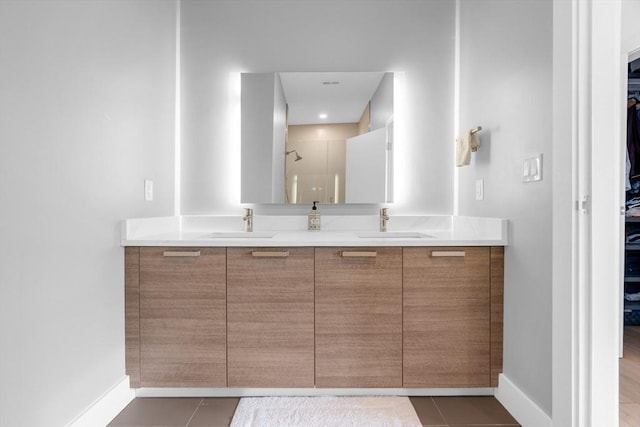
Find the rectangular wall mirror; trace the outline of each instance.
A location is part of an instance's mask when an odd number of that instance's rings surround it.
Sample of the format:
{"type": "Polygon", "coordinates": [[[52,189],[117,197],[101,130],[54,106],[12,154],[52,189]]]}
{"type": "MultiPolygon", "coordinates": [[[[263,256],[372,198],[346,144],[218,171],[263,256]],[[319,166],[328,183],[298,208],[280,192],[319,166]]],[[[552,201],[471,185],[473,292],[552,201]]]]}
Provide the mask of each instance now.
{"type": "Polygon", "coordinates": [[[242,73],[241,79],[241,203],[293,204],[308,204],[316,200],[323,204],[365,203],[384,203],[392,201],[394,107],[394,74],[390,72],[275,72],[271,73],[242,73]]]}

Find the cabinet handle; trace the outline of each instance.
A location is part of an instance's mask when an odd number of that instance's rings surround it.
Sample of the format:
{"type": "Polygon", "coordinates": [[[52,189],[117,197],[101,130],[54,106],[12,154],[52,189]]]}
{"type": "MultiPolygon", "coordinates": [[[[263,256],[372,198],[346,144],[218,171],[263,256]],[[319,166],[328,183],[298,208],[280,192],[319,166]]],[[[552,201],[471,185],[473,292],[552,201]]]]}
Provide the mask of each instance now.
{"type": "Polygon", "coordinates": [[[281,258],[288,257],[289,255],[289,251],[253,251],[252,254],[253,257],[276,257],[281,258]]]}
{"type": "Polygon", "coordinates": [[[432,257],[465,257],[466,255],[465,251],[432,251],[431,254],[432,257]]]}
{"type": "Polygon", "coordinates": [[[162,256],[169,257],[198,257],[202,254],[201,253],[200,251],[164,251],[162,256]]]}
{"type": "Polygon", "coordinates": [[[342,251],[341,253],[341,257],[375,257],[377,256],[377,252],[375,251],[342,251]]]}

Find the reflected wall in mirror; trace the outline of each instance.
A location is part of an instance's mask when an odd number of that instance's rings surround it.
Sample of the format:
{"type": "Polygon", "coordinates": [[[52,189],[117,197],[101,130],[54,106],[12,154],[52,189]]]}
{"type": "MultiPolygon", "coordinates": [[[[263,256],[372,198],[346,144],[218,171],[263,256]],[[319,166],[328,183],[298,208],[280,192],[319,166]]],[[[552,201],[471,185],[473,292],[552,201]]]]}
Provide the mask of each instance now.
{"type": "Polygon", "coordinates": [[[310,203],[315,200],[325,203],[380,203],[392,201],[392,170],[394,75],[389,72],[288,72],[284,73],[243,73],[241,77],[241,131],[242,203],[310,203]]]}

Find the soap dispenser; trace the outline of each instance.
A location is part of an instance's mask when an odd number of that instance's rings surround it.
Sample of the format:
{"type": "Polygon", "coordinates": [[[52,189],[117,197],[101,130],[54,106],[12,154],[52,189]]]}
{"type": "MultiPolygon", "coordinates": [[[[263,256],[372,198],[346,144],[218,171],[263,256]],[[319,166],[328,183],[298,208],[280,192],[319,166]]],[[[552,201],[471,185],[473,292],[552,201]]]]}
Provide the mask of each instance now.
{"type": "Polygon", "coordinates": [[[308,231],[317,231],[321,230],[321,218],[320,213],[316,205],[320,201],[313,201],[313,205],[311,209],[308,214],[308,231]]]}

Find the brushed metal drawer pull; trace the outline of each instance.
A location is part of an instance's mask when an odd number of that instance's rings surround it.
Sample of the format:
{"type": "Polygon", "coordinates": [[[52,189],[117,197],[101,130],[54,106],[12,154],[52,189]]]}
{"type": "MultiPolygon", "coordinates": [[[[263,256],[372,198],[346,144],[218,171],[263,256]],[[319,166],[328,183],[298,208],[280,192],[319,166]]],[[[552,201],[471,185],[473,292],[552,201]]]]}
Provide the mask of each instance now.
{"type": "Polygon", "coordinates": [[[252,254],[253,257],[274,257],[281,258],[288,257],[289,255],[289,251],[253,251],[252,254]]]}
{"type": "Polygon", "coordinates": [[[377,252],[375,251],[342,251],[341,254],[342,257],[377,257],[377,252]]]}
{"type": "Polygon", "coordinates": [[[432,251],[431,254],[432,257],[465,257],[466,255],[465,251],[432,251]]]}
{"type": "Polygon", "coordinates": [[[164,251],[162,256],[169,257],[198,257],[202,254],[201,253],[200,251],[164,251]]]}

